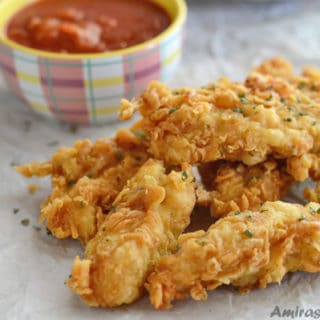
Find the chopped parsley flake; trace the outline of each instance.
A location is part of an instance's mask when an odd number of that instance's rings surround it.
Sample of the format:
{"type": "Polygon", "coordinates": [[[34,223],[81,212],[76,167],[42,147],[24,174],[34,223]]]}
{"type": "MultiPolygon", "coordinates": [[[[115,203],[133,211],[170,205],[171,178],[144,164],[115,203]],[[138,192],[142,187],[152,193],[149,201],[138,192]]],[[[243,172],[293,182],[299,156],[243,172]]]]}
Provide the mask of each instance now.
{"type": "Polygon", "coordinates": [[[116,152],[116,156],[118,160],[122,160],[123,158],[123,154],[121,150],[119,149],[117,149],[116,152]]]}
{"type": "Polygon", "coordinates": [[[60,143],[58,142],[60,141],[54,140],[49,142],[48,141],[47,146],[52,147],[56,146],[60,143]]]}
{"type": "Polygon", "coordinates": [[[146,138],[145,134],[137,130],[136,130],[132,132],[134,133],[133,134],[137,137],[143,140],[147,139],[146,138]]]}
{"type": "Polygon", "coordinates": [[[227,153],[227,150],[225,146],[221,146],[220,149],[220,151],[223,155],[227,153]]]}
{"type": "Polygon", "coordinates": [[[42,231],[40,230],[42,229],[38,226],[33,226],[33,229],[38,232],[42,231]]]}
{"type": "Polygon", "coordinates": [[[305,215],[302,213],[300,219],[299,217],[298,221],[302,221],[306,219],[305,215]]]}
{"type": "Polygon", "coordinates": [[[253,233],[248,230],[245,230],[244,233],[248,238],[252,238],[253,237],[253,233]]]}
{"type": "Polygon", "coordinates": [[[21,224],[24,226],[28,226],[30,222],[30,220],[26,218],[26,219],[21,220],[21,224]]]}
{"type": "Polygon", "coordinates": [[[314,213],[320,214],[320,209],[319,207],[316,211],[313,207],[309,207],[309,212],[312,214],[316,214],[314,213]]]}
{"type": "Polygon", "coordinates": [[[30,120],[25,120],[24,123],[24,130],[25,132],[29,132],[31,128],[31,124],[32,124],[30,120]]]}
{"type": "Polygon", "coordinates": [[[73,186],[76,182],[74,179],[70,179],[67,184],[68,184],[69,187],[73,186]]]}
{"type": "Polygon", "coordinates": [[[93,174],[92,173],[88,173],[86,176],[91,179],[93,176],[93,174]]]}
{"type": "Polygon", "coordinates": [[[265,176],[262,174],[258,174],[256,175],[250,176],[247,181],[247,183],[250,183],[252,180],[257,179],[261,179],[265,176]]]}
{"type": "Polygon", "coordinates": [[[268,211],[268,209],[263,209],[259,211],[262,213],[268,211]]]}
{"type": "Polygon", "coordinates": [[[292,118],[284,118],[283,120],[287,122],[292,122],[292,118]]]}
{"type": "Polygon", "coordinates": [[[110,211],[113,211],[111,212],[116,211],[117,207],[114,205],[112,205],[110,209],[110,211]]]}
{"type": "Polygon", "coordinates": [[[246,99],[246,94],[244,93],[240,93],[239,95],[238,93],[238,97],[239,97],[241,102],[244,104],[246,104],[247,100],[246,99]]]}
{"type": "Polygon", "coordinates": [[[317,123],[317,121],[313,121],[312,124],[312,126],[315,126],[317,123]]]}
{"type": "Polygon", "coordinates": [[[178,107],[174,107],[170,108],[168,113],[171,114],[178,110],[178,107]]]}
{"type": "Polygon", "coordinates": [[[268,101],[272,100],[273,96],[271,93],[267,98],[266,100],[268,101]]]}
{"type": "Polygon", "coordinates": [[[47,236],[48,234],[49,236],[53,234],[52,233],[49,229],[46,229],[47,236]]]}
{"type": "Polygon", "coordinates": [[[233,109],[233,111],[234,112],[238,113],[243,114],[243,112],[241,108],[237,108],[233,109]]]}
{"type": "Polygon", "coordinates": [[[185,171],[183,171],[182,174],[182,180],[185,181],[188,179],[188,173],[185,171]]]}
{"type": "Polygon", "coordinates": [[[307,83],[303,81],[302,81],[298,84],[298,88],[300,89],[304,89],[307,85],[307,83]]]}
{"type": "Polygon", "coordinates": [[[240,215],[240,211],[236,211],[235,210],[234,215],[240,215]]]}
{"type": "Polygon", "coordinates": [[[69,128],[69,131],[73,134],[77,133],[78,129],[78,126],[75,124],[71,124],[69,128]]]}
{"type": "Polygon", "coordinates": [[[14,208],[13,211],[14,214],[16,214],[21,210],[18,208],[14,208]]]}

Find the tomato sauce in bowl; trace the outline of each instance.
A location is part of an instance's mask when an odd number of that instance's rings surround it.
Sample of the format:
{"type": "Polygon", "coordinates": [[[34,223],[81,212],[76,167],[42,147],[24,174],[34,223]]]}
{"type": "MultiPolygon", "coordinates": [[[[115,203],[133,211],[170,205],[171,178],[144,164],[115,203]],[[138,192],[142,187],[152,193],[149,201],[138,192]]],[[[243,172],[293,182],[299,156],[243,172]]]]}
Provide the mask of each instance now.
{"type": "Polygon", "coordinates": [[[169,15],[162,7],[148,0],[40,0],[30,4],[15,14],[8,22],[6,31],[7,37],[11,40],[28,47],[45,51],[65,53],[99,53],[127,48],[144,42],[157,36],[169,26],[171,22],[169,15]]]}

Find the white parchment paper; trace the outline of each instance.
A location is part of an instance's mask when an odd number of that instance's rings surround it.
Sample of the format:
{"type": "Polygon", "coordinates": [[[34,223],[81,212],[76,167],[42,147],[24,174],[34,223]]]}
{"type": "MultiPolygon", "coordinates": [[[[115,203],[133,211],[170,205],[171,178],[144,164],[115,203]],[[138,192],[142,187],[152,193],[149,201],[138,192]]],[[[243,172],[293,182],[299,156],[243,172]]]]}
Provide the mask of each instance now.
{"type": "MultiPolygon", "coordinates": [[[[33,180],[41,188],[31,197],[26,187],[30,182],[16,174],[11,168],[10,163],[24,163],[35,159],[41,161],[47,159],[58,146],[49,146],[53,140],[60,145],[70,145],[77,139],[88,137],[94,140],[99,137],[112,135],[120,124],[115,124],[100,128],[80,129],[75,133],[70,132],[68,125],[45,121],[32,114],[7,91],[0,79],[0,282],[0,319],[17,320],[72,319],[215,319],[269,319],[276,305],[282,311],[286,309],[319,309],[320,279],[317,274],[298,273],[287,277],[281,286],[271,284],[267,289],[254,291],[242,297],[231,288],[224,287],[210,293],[207,302],[197,302],[190,300],[177,302],[171,311],[155,312],[149,304],[147,297],[129,306],[116,309],[92,309],[86,306],[64,286],[64,280],[68,278],[74,256],[83,252],[83,248],[74,240],[57,240],[47,235],[44,227],[39,231],[34,230],[33,225],[37,225],[40,204],[50,191],[49,179],[33,180]],[[30,226],[24,226],[19,222],[26,218],[30,219],[30,226]],[[19,213],[13,214],[14,208],[20,208],[19,213]]],[[[320,66],[320,1],[278,1],[267,3],[236,1],[195,1],[189,1],[189,16],[184,57],[181,66],[171,84],[176,87],[185,85],[200,86],[223,75],[240,81],[252,65],[276,54],[280,54],[292,60],[298,68],[303,64],[315,64],[320,66]]],[[[299,197],[304,186],[294,189],[294,196],[299,197]]],[[[313,317],[302,316],[295,319],[309,319],[313,317]]],[[[280,318],[275,315],[272,319],[280,318]]]]}

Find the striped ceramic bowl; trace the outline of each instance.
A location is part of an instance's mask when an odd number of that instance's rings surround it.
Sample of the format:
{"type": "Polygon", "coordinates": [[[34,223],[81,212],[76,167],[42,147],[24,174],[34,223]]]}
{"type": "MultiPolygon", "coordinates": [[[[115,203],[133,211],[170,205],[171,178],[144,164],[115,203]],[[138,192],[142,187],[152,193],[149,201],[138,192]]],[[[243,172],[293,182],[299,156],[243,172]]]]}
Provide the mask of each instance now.
{"type": "Polygon", "coordinates": [[[150,80],[159,80],[165,82],[170,78],[180,59],[184,24],[186,16],[186,5],[184,0],[153,0],[162,6],[170,15],[172,19],[171,25],[162,33],[149,41],[126,49],[98,54],[68,54],[52,53],[31,49],[17,44],[5,37],[5,24],[12,15],[31,0],[3,0],[0,4],[0,65],[6,82],[15,95],[24,101],[26,105],[36,112],[44,116],[54,118],[73,123],[87,124],[96,124],[105,123],[116,120],[120,99],[124,97],[129,99],[139,94],[146,86],[150,80]]]}

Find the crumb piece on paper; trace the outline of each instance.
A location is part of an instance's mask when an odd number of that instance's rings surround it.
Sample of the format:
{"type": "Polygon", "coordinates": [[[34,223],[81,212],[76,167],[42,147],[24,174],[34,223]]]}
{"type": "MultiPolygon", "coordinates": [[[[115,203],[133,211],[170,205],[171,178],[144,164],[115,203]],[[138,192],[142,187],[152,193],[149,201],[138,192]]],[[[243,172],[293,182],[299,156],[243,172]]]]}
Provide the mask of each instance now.
{"type": "Polygon", "coordinates": [[[30,184],[29,183],[28,188],[30,194],[34,194],[39,188],[40,187],[34,184],[30,184]]]}

